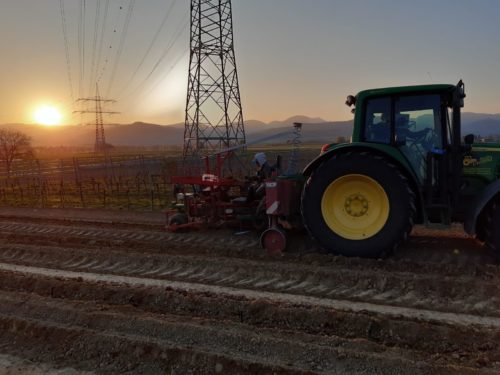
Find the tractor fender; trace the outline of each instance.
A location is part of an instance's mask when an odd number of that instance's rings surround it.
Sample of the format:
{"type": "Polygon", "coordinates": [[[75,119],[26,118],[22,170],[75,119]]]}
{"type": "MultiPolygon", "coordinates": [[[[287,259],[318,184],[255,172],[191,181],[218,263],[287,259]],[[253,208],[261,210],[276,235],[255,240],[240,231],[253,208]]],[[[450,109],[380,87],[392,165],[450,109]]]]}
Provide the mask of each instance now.
{"type": "Polygon", "coordinates": [[[467,233],[471,235],[475,235],[477,233],[476,228],[479,217],[486,207],[496,196],[500,194],[500,179],[488,184],[481,194],[477,195],[467,211],[466,217],[464,223],[464,228],[467,233]]]}
{"type": "Polygon", "coordinates": [[[409,163],[399,151],[390,145],[363,143],[338,144],[326,152],[321,154],[306,166],[302,173],[307,178],[322,164],[336,155],[340,153],[354,152],[369,152],[387,158],[400,168],[402,173],[408,178],[409,183],[417,197],[417,204],[419,208],[419,220],[421,221],[425,216],[423,205],[422,206],[423,199],[419,186],[418,180],[409,164],[409,163]]]}
{"type": "Polygon", "coordinates": [[[302,173],[306,177],[311,175],[313,171],[326,161],[338,154],[355,151],[358,152],[370,152],[388,158],[401,168],[401,169],[413,183],[417,184],[417,179],[407,161],[397,149],[389,145],[364,143],[352,143],[348,144],[340,144],[335,146],[331,149],[321,154],[309,163],[304,169],[302,173]]]}

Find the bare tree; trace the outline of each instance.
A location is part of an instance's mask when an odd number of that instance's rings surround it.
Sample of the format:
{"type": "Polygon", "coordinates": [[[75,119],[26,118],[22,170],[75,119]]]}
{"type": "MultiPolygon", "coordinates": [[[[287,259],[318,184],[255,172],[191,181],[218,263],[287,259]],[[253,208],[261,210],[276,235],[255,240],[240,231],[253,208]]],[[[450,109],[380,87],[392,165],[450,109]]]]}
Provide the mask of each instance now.
{"type": "Polygon", "coordinates": [[[31,138],[27,135],[19,131],[4,129],[0,129],[0,162],[4,165],[7,176],[10,176],[13,160],[20,158],[28,158],[33,157],[33,150],[31,146],[31,138]]]}

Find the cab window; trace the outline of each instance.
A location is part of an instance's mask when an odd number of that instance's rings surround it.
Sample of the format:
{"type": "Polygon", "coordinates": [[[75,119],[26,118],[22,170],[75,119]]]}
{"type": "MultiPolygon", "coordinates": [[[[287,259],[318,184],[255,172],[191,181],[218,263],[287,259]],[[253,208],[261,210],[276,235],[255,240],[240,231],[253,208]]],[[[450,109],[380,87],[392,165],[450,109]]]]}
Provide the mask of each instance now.
{"type": "Polygon", "coordinates": [[[423,181],[427,174],[427,166],[426,162],[428,153],[434,150],[443,148],[441,104],[441,99],[440,95],[434,94],[429,95],[422,95],[404,96],[400,97],[395,100],[395,137],[396,143],[401,151],[411,164],[418,177],[423,181]]]}
{"type": "Polygon", "coordinates": [[[385,98],[377,98],[368,100],[366,106],[366,112],[364,132],[364,137],[366,141],[371,142],[390,144],[391,142],[391,99],[387,97],[385,98]]]}
{"type": "Polygon", "coordinates": [[[442,148],[441,121],[441,96],[437,95],[425,95],[405,96],[397,99],[395,105],[395,132],[397,143],[402,143],[407,140],[412,144],[418,144],[424,151],[429,151],[433,148],[442,148]]]}

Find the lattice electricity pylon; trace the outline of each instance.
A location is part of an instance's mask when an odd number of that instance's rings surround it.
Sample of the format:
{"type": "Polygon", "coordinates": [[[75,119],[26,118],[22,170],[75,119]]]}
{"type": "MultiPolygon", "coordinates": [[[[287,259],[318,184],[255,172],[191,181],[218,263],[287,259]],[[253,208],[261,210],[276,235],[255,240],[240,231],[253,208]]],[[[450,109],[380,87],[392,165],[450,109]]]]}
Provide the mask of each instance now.
{"type": "Polygon", "coordinates": [[[186,108],[183,155],[185,160],[190,157],[206,155],[241,144],[245,144],[245,135],[233,40],[232,13],[231,0],[191,0],[190,64],[186,108]]]}
{"type": "Polygon", "coordinates": [[[99,93],[98,85],[96,83],[96,96],[89,98],[81,98],[76,101],[83,103],[91,102],[95,102],[95,110],[89,109],[74,111],[77,113],[84,114],[88,113],[95,114],[95,127],[96,125],[95,134],[95,141],[94,152],[99,153],[107,153],[109,146],[106,142],[104,129],[103,114],[117,114],[120,112],[109,111],[105,111],[102,107],[102,103],[115,103],[115,100],[107,99],[102,98],[99,93]]]}

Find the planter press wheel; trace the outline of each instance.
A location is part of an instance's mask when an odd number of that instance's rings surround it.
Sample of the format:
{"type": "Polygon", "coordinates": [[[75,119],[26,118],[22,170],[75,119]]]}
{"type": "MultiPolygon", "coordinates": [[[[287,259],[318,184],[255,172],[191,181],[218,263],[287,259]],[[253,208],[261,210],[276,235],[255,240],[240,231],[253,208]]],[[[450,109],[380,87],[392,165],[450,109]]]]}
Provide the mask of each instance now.
{"type": "Polygon", "coordinates": [[[274,227],[268,229],[263,232],[260,238],[261,246],[265,249],[271,254],[281,254],[286,249],[287,243],[286,233],[282,230],[278,228],[274,227]]]}

